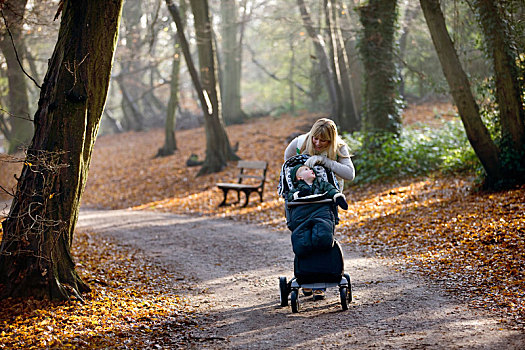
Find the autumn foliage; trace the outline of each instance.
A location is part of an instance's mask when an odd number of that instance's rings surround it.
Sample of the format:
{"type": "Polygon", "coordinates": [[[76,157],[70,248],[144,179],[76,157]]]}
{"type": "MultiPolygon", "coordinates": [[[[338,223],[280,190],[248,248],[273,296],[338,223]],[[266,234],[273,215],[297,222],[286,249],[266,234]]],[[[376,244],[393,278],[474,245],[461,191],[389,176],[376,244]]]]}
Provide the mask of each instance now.
{"type": "MultiPolygon", "coordinates": [[[[525,325],[525,186],[502,192],[485,193],[474,190],[474,178],[467,175],[447,175],[435,174],[429,177],[401,179],[387,183],[351,186],[344,190],[350,205],[349,211],[340,211],[340,224],[337,228],[338,239],[346,245],[354,245],[366,252],[400,261],[396,268],[420,275],[451,293],[465,299],[471,306],[489,310],[516,327],[525,325]]],[[[269,117],[254,119],[245,124],[229,126],[227,132],[232,144],[239,143],[238,155],[244,160],[263,160],[269,163],[264,202],[260,203],[254,194],[247,208],[236,205],[217,208],[223,196],[214,183],[234,179],[237,172],[234,162],[220,173],[196,177],[199,167],[186,167],[186,161],[192,153],[204,158],[204,132],[202,128],[176,132],[178,149],[174,156],[155,158],[158,149],[163,143],[163,130],[155,130],[99,137],[94,152],[82,206],[112,209],[157,210],[181,214],[213,216],[280,228],[287,234],[283,212],[283,200],[277,197],[276,189],[287,139],[294,133],[307,131],[318,115],[304,114],[299,116],[269,117]]],[[[161,289],[178,282],[167,273],[145,266],[147,259],[136,259],[141,252],[124,252],[111,243],[95,239],[92,233],[78,233],[75,242],[75,251],[79,272],[93,287],[84,304],[75,300],[60,304],[31,300],[20,302],[9,300],[1,302],[0,322],[0,347],[77,345],[94,344],[98,347],[110,346],[107,335],[118,336],[126,332],[134,332],[131,347],[152,345],[151,331],[180,331],[180,343],[187,339],[181,330],[193,325],[194,312],[186,299],[175,293],[161,289]],[[135,274],[134,282],[124,283],[118,278],[120,274],[135,274]]],[[[429,122],[435,125],[434,112],[427,106],[414,106],[407,111],[405,122],[429,122]]],[[[169,345],[166,340],[159,339],[158,346],[169,345]]]]}

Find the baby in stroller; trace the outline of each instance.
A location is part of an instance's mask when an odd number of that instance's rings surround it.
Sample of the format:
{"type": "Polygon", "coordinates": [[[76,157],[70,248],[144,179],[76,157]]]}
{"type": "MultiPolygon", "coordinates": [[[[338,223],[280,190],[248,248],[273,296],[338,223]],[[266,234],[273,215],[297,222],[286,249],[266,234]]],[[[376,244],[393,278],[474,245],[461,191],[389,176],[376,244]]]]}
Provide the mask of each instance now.
{"type": "Polygon", "coordinates": [[[333,198],[334,202],[340,207],[345,210],[349,209],[345,196],[333,185],[327,181],[319,179],[313,169],[303,164],[297,164],[291,171],[291,177],[294,185],[295,185],[294,189],[290,190],[288,196],[288,201],[297,200],[300,198],[304,198],[311,195],[323,193],[326,198],[333,198]]]}
{"type": "Polygon", "coordinates": [[[316,298],[316,291],[322,291],[331,286],[339,286],[341,297],[341,303],[344,310],[348,309],[348,303],[351,299],[350,275],[344,273],[344,261],[341,248],[334,238],[335,226],[338,222],[337,206],[347,210],[348,206],[343,194],[337,188],[338,184],[334,174],[322,166],[315,166],[313,170],[303,165],[308,158],[308,154],[293,156],[285,162],[281,171],[281,179],[278,193],[284,197],[287,224],[292,233],[291,238],[293,251],[295,255],[294,264],[294,277],[287,283],[285,277],[280,277],[281,305],[288,306],[288,295],[291,294],[292,312],[298,312],[299,304],[298,292],[301,287],[305,295],[311,295],[313,290],[315,300],[324,298],[323,292],[321,298],[316,298]]]}

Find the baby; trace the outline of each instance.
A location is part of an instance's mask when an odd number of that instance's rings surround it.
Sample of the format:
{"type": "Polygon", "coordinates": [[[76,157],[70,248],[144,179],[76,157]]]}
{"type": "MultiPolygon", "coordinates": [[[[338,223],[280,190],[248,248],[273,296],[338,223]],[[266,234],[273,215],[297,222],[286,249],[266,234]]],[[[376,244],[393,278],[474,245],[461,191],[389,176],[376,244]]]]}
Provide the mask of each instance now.
{"type": "Polygon", "coordinates": [[[332,198],[335,203],[344,210],[349,209],[344,194],[338,191],[336,187],[330,183],[317,178],[316,174],[313,169],[303,164],[298,164],[291,171],[291,177],[295,187],[288,195],[288,200],[291,201],[300,197],[304,197],[309,195],[326,193],[325,198],[332,198]]]}

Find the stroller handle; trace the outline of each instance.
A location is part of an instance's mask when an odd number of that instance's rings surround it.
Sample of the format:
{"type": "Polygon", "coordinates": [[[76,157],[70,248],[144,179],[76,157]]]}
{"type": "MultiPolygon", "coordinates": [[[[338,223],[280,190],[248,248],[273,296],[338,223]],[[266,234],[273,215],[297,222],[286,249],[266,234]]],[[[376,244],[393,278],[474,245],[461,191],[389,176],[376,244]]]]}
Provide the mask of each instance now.
{"type": "Polygon", "coordinates": [[[295,201],[285,203],[288,207],[293,206],[297,206],[309,204],[329,203],[333,203],[333,199],[323,199],[321,200],[309,201],[293,202],[295,201]]]}

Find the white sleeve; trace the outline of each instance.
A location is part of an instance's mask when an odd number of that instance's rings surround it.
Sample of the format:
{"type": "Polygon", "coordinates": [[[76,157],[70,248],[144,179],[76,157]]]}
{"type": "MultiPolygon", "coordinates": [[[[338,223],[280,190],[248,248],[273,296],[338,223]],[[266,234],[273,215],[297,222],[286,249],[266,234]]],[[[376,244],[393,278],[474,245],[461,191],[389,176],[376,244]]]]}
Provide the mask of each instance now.
{"type": "Polygon", "coordinates": [[[284,161],[296,155],[297,155],[297,147],[298,139],[297,137],[293,139],[287,147],[284,153],[284,161]]]}
{"type": "Polygon", "coordinates": [[[343,145],[340,149],[340,155],[338,161],[327,159],[326,166],[331,170],[339,177],[345,180],[352,181],[355,177],[355,171],[354,166],[351,160],[349,152],[347,146],[343,145]]]}
{"type": "Polygon", "coordinates": [[[286,149],[284,155],[284,159],[285,161],[290,158],[301,153],[299,153],[298,149],[300,149],[306,140],[308,133],[306,133],[298,136],[292,140],[286,149]]]}

